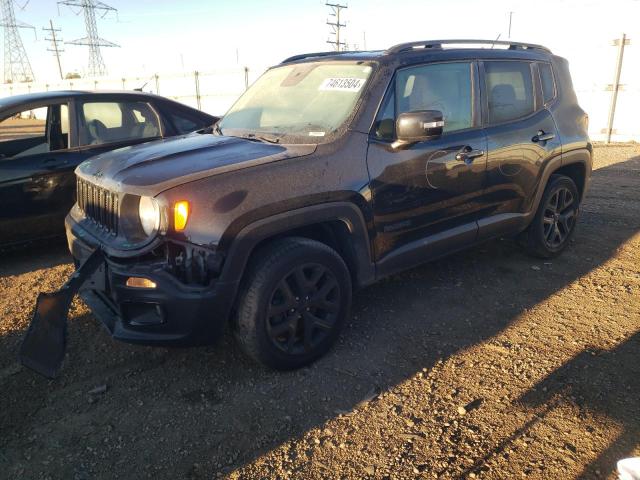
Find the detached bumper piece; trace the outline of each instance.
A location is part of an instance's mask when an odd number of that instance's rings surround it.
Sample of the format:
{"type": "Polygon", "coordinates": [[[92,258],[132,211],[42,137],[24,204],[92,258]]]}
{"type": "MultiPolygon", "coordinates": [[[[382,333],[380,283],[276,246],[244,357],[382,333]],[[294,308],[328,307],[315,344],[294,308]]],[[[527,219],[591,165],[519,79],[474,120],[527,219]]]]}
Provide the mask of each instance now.
{"type": "Polygon", "coordinates": [[[48,378],[55,378],[58,374],[65,356],[66,346],[68,311],[74,296],[105,260],[101,249],[95,249],[86,259],[67,281],[59,291],[52,293],[39,293],[32,320],[22,343],[19,354],[19,361],[26,367],[48,378]]]}

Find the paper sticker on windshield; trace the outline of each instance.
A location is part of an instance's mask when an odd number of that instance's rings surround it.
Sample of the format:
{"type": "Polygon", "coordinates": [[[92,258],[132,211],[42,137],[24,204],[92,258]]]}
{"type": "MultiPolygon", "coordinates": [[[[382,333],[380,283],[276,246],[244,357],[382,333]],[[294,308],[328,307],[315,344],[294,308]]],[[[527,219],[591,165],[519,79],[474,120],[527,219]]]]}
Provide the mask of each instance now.
{"type": "Polygon", "coordinates": [[[344,91],[357,92],[361,89],[365,82],[365,79],[355,78],[348,78],[328,78],[323,81],[319,88],[320,91],[344,91]]]}
{"type": "Polygon", "coordinates": [[[310,131],[308,135],[310,136],[317,137],[323,137],[325,136],[325,132],[323,131],[310,131]]]}

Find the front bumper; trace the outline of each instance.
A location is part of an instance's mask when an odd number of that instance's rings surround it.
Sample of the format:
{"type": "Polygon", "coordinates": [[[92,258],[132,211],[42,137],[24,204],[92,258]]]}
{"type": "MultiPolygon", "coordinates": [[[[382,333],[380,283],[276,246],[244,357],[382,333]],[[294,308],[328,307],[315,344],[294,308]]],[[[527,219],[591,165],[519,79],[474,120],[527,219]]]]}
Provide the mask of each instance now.
{"type": "MultiPolygon", "coordinates": [[[[115,339],[132,343],[163,346],[189,346],[210,344],[222,335],[230,313],[237,284],[214,282],[208,286],[193,286],[182,283],[163,268],[162,261],[136,261],[130,258],[125,260],[105,255],[105,261],[84,284],[79,294],[95,315],[115,339]],[[157,288],[147,289],[127,287],[126,282],[129,277],[144,277],[154,282],[157,288]]],[[[69,248],[77,264],[81,263],[97,248],[101,248],[99,242],[68,217],[66,223],[67,237],[69,248]]]]}

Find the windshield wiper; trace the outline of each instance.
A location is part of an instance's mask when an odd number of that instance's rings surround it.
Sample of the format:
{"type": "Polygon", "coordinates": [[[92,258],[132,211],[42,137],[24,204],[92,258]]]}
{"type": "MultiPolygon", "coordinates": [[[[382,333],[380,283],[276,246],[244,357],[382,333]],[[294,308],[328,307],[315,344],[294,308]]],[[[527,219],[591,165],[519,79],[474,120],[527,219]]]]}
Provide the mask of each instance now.
{"type": "Polygon", "coordinates": [[[251,141],[259,141],[269,143],[276,144],[280,142],[280,137],[274,136],[265,135],[247,134],[247,135],[240,137],[251,141]]]}

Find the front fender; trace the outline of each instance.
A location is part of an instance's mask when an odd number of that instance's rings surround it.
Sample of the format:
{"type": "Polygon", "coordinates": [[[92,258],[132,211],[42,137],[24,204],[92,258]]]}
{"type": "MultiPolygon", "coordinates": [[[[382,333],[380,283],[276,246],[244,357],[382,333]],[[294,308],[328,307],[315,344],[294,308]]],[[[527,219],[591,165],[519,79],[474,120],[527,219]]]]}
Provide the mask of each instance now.
{"type": "Polygon", "coordinates": [[[350,202],[330,202],[300,208],[278,214],[252,222],[241,229],[230,243],[220,278],[223,283],[235,283],[239,282],[246,267],[249,258],[256,246],[265,240],[298,228],[336,220],[344,223],[349,233],[353,249],[357,272],[358,284],[362,286],[372,283],[375,279],[375,266],[372,260],[371,247],[367,226],[363,213],[358,206],[350,202]]]}

